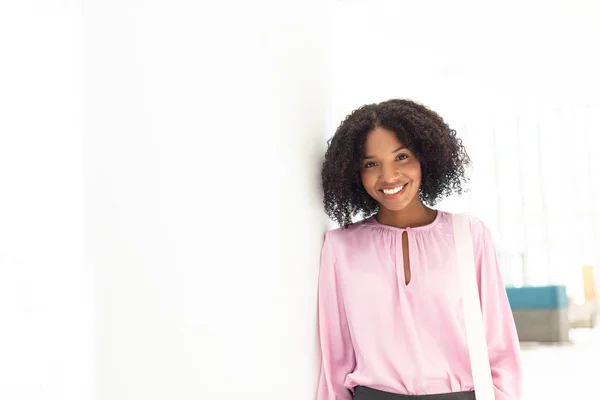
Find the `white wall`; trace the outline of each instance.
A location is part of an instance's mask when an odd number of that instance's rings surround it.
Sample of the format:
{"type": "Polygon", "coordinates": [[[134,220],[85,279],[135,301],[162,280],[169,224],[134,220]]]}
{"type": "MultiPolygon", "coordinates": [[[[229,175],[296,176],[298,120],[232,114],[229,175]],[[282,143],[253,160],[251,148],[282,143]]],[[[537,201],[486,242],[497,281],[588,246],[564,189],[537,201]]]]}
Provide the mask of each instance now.
{"type": "Polygon", "coordinates": [[[92,399],[94,395],[94,319],[95,315],[93,272],[83,261],[83,186],[81,133],[83,112],[82,13],[80,1],[71,0],[22,1],[0,2],[0,399],[12,400],[73,400],[92,399]]]}
{"type": "Polygon", "coordinates": [[[314,395],[318,368],[316,333],[316,283],[319,251],[326,223],[319,198],[319,165],[325,142],[326,95],[324,83],[327,3],[320,1],[199,2],[158,2],[86,0],[86,89],[85,174],[87,205],[87,236],[89,256],[98,273],[98,400],[231,398],[306,399],[314,395]]]}
{"type": "Polygon", "coordinates": [[[416,2],[408,0],[348,0],[337,2],[333,32],[335,55],[332,59],[332,69],[336,71],[332,85],[335,120],[343,116],[348,109],[367,102],[394,97],[406,97],[422,101],[451,118],[467,117],[476,112],[482,116],[519,108],[532,109],[597,103],[600,78],[596,72],[600,67],[600,58],[594,50],[600,31],[597,21],[600,14],[600,5],[592,0],[547,2],[539,0],[521,1],[511,0],[494,3],[460,0],[449,2],[438,0],[416,2]]]}

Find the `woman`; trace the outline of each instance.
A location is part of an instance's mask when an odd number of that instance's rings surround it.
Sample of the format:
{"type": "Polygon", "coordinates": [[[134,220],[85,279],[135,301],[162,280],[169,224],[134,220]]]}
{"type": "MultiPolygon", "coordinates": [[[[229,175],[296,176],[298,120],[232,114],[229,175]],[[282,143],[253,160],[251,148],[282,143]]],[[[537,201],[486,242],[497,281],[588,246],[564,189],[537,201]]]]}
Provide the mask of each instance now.
{"type": "MultiPolygon", "coordinates": [[[[317,400],[337,400],[354,398],[358,400],[397,399],[459,400],[475,398],[463,315],[461,294],[456,267],[452,220],[452,214],[430,208],[439,200],[453,193],[461,193],[469,158],[459,139],[439,115],[423,106],[408,100],[392,100],[381,103],[363,106],[351,113],[341,124],[329,144],[322,170],[325,212],[342,227],[326,233],[322,250],[319,280],[319,323],[322,363],[317,400]],[[365,219],[353,224],[352,219],[361,214],[365,219]]],[[[480,298],[496,400],[519,400],[521,395],[521,371],[517,334],[499,269],[494,244],[489,230],[476,218],[470,217],[480,298]]]]}

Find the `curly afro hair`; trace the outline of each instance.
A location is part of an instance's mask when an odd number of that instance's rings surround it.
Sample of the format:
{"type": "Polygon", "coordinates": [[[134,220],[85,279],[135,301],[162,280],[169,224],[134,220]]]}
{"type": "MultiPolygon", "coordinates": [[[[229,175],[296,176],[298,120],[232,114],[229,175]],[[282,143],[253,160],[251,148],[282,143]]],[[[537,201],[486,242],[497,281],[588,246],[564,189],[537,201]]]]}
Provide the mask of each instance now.
{"type": "Polygon", "coordinates": [[[376,104],[363,105],[345,118],[329,141],[321,173],[325,211],[329,217],[346,229],[351,223],[354,216],[359,215],[365,218],[374,215],[378,210],[378,204],[366,191],[361,183],[360,163],[364,155],[364,150],[367,134],[377,128],[383,128],[395,132],[400,142],[411,150],[420,162],[422,178],[419,193],[420,200],[425,204],[432,206],[443,198],[455,193],[459,194],[463,193],[463,184],[467,182],[465,172],[470,160],[462,143],[456,134],[438,114],[422,105],[406,99],[395,99],[376,104]]]}

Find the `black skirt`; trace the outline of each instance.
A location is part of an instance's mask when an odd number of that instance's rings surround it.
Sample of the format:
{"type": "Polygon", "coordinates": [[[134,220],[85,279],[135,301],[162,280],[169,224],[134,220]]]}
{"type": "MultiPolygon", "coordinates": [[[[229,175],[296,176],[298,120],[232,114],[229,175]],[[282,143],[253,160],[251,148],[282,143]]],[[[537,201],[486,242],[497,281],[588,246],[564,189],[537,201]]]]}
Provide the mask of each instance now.
{"type": "Polygon", "coordinates": [[[358,386],[354,388],[354,394],[353,399],[356,400],[476,400],[475,393],[474,391],[458,392],[442,394],[422,395],[407,395],[390,393],[362,386],[358,386]]]}

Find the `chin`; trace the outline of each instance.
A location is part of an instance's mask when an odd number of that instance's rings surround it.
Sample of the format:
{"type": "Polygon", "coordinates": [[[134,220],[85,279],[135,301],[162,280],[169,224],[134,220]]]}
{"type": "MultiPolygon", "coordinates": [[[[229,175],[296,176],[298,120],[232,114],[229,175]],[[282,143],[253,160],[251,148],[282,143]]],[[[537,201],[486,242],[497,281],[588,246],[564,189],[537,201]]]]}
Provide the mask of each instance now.
{"type": "Polygon", "coordinates": [[[389,211],[395,212],[399,212],[402,211],[407,208],[408,205],[406,204],[394,205],[386,205],[382,203],[380,203],[380,207],[384,208],[389,211]]]}
{"type": "Polygon", "coordinates": [[[383,205],[383,209],[384,208],[389,211],[393,211],[397,212],[405,210],[407,208],[406,205],[404,205],[390,206],[390,207],[383,205]]]}
{"type": "Polygon", "coordinates": [[[405,210],[405,209],[410,207],[410,206],[414,201],[414,197],[407,201],[403,199],[399,201],[392,201],[394,202],[387,201],[383,201],[379,202],[380,207],[384,208],[390,211],[397,212],[399,212],[405,210]]]}

